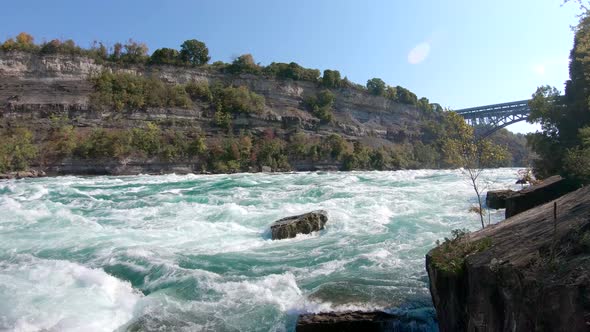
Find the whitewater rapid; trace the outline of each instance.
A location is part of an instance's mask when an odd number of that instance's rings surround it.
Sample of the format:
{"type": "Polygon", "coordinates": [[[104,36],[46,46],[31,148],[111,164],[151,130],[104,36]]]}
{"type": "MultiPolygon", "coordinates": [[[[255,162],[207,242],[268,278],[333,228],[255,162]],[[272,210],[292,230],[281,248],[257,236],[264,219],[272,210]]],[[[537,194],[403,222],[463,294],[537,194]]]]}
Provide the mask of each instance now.
{"type": "MultiPolygon", "coordinates": [[[[175,330],[256,331],[293,331],[298,313],[334,310],[422,310],[433,316],[424,265],[424,254],[455,228],[478,229],[478,216],[467,211],[477,198],[460,170],[418,170],[414,171],[209,175],[179,175],[111,177],[63,177],[0,181],[0,331],[71,331],[156,330],[164,326],[175,330]],[[324,231],[279,241],[270,240],[269,226],[275,219],[317,209],[328,210],[329,220],[324,231]]],[[[488,189],[512,188],[518,169],[495,169],[483,173],[488,189]]],[[[503,211],[492,211],[491,222],[502,220],[503,211]]]]}

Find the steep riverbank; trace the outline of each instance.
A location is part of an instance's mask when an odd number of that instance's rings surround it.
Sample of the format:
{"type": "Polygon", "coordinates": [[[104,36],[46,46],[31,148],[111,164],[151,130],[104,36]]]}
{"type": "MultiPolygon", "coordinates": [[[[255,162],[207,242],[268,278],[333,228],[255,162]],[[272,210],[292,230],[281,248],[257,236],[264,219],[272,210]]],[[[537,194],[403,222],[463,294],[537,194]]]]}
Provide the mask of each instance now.
{"type": "Polygon", "coordinates": [[[441,331],[587,331],[590,324],[590,188],[586,187],[566,195],[554,201],[521,213],[498,224],[457,239],[446,242],[429,252],[426,258],[426,264],[430,280],[430,289],[439,320],[441,331]]]}

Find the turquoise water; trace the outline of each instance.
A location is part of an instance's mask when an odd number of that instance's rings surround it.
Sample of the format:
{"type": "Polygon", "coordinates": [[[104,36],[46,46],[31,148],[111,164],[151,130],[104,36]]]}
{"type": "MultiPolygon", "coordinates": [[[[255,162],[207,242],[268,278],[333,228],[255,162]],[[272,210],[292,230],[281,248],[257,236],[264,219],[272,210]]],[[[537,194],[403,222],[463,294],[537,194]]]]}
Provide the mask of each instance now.
{"type": "MultiPolygon", "coordinates": [[[[125,177],[65,177],[0,181],[0,331],[64,331],[163,330],[266,331],[293,330],[298,313],[334,310],[359,310],[384,309],[432,314],[423,255],[454,228],[478,229],[478,217],[466,211],[476,200],[461,171],[421,171],[324,173],[131,176],[125,177]],[[275,219],[323,208],[330,214],[326,229],[317,233],[279,241],[270,240],[269,226],[275,219]]],[[[510,187],[516,177],[516,169],[497,169],[483,174],[491,189],[510,187]]],[[[492,222],[502,219],[502,212],[492,212],[492,222]]]]}

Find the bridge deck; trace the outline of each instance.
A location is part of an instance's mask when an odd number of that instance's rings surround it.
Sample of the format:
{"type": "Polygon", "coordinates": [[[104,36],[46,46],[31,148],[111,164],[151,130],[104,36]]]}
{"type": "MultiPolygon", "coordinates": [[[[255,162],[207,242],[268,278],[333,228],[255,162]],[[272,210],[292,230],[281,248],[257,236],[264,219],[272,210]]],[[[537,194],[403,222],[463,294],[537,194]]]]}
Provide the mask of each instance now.
{"type": "Polygon", "coordinates": [[[530,109],[528,104],[529,100],[523,100],[519,101],[467,108],[454,111],[462,116],[469,124],[473,125],[482,124],[489,125],[492,127],[489,132],[482,136],[486,136],[499,129],[516,122],[526,120],[530,113],[530,109]]]}
{"type": "Polygon", "coordinates": [[[467,108],[454,111],[461,115],[465,118],[475,118],[484,117],[488,115],[497,114],[505,114],[520,113],[524,112],[528,113],[530,112],[528,104],[529,100],[518,101],[505,103],[482,106],[477,107],[467,108]]]}

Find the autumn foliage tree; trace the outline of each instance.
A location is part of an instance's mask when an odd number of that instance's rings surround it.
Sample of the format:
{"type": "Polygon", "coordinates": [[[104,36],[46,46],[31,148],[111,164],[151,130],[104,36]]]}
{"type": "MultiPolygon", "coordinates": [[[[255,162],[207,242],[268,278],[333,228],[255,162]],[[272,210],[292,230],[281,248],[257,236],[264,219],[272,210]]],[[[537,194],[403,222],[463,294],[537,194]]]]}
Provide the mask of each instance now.
{"type": "Polygon", "coordinates": [[[461,167],[464,173],[468,178],[471,185],[477,196],[477,205],[473,210],[479,214],[482,228],[485,227],[484,217],[485,211],[483,204],[482,195],[485,188],[481,178],[486,169],[492,167],[497,167],[507,160],[509,156],[507,150],[500,146],[494,144],[489,140],[475,136],[473,128],[466,123],[461,116],[453,112],[446,113],[446,120],[454,130],[450,132],[446,137],[442,139],[442,151],[446,164],[461,167]]]}

